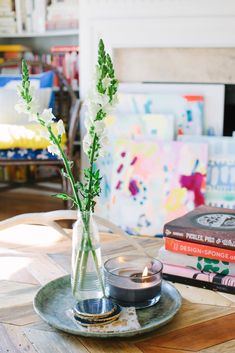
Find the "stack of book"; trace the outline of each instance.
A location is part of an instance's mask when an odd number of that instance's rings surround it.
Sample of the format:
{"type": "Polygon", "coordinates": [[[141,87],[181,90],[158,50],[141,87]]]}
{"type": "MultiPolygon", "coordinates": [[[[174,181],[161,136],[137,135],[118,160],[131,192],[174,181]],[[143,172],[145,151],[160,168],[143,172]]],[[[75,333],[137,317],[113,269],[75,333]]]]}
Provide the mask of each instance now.
{"type": "Polygon", "coordinates": [[[16,33],[16,26],[15,13],[13,10],[13,4],[12,0],[1,0],[0,3],[0,33],[16,33]]]}
{"type": "MultiPolygon", "coordinates": [[[[52,59],[52,65],[59,69],[64,75],[66,78],[68,82],[72,87],[73,90],[78,90],[79,80],[79,47],[77,46],[68,45],[66,46],[55,46],[51,47],[52,59]]],[[[55,82],[55,86],[57,86],[59,82],[55,82]]]]}
{"type": "Polygon", "coordinates": [[[163,264],[163,277],[167,280],[209,289],[235,294],[235,210],[205,206],[201,206],[192,211],[187,214],[168,223],[164,227],[165,246],[160,249],[159,253],[159,257],[163,264]]]}
{"type": "MultiPolygon", "coordinates": [[[[29,52],[29,48],[19,44],[2,44],[4,45],[0,45],[0,62],[1,64],[7,61],[11,61],[20,60],[25,56],[25,54],[29,52]]],[[[19,68],[17,64],[12,64],[11,66],[7,66],[2,68],[1,70],[1,74],[18,74],[19,72],[19,68]]]]}

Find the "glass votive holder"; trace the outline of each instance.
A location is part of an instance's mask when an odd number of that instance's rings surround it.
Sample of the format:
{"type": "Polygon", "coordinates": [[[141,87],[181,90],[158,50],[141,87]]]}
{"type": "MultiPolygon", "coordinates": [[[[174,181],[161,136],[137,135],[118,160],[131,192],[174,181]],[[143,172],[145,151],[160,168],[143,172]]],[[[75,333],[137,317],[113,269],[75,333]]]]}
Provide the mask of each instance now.
{"type": "Polygon", "coordinates": [[[160,261],[152,257],[144,256],[124,255],[126,256],[118,256],[107,260],[104,264],[105,283],[108,296],[122,306],[133,306],[139,309],[151,306],[155,304],[159,301],[161,294],[162,270],[163,267],[160,261]]]}

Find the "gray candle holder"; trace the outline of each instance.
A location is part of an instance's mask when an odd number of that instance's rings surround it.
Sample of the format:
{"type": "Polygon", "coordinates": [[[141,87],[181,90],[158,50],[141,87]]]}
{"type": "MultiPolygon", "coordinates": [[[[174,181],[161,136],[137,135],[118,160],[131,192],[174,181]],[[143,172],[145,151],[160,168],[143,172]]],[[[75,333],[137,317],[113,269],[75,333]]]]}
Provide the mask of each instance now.
{"type": "Polygon", "coordinates": [[[112,258],[106,261],[104,265],[105,280],[108,296],[120,305],[125,307],[132,306],[138,309],[145,308],[156,304],[159,300],[161,296],[162,269],[163,267],[161,261],[148,256],[142,256],[126,255],[112,258]]]}

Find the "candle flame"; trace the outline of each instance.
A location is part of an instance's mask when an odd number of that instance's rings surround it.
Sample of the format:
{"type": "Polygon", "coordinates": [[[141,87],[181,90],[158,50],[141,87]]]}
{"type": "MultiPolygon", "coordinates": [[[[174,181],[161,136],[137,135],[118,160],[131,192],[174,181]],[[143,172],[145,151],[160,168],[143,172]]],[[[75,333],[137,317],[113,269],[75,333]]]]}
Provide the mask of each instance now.
{"type": "Polygon", "coordinates": [[[144,277],[148,276],[148,267],[146,266],[143,271],[142,276],[144,277]]]}

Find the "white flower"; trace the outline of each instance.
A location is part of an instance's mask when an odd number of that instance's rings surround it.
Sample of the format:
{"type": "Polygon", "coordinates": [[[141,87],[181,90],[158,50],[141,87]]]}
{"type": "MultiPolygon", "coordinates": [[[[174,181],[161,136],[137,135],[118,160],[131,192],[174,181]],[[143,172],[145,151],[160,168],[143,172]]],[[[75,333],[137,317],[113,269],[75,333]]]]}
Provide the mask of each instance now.
{"type": "Polygon", "coordinates": [[[48,128],[42,127],[42,130],[41,128],[40,133],[41,137],[46,139],[50,140],[50,135],[47,129],[48,128]]]}
{"type": "Polygon", "coordinates": [[[29,121],[34,121],[38,122],[38,117],[36,113],[32,113],[34,114],[30,114],[29,117],[29,121]]]}
{"type": "Polygon", "coordinates": [[[96,103],[97,105],[98,103],[101,107],[105,107],[108,103],[109,105],[109,97],[107,95],[98,93],[97,91],[96,94],[94,94],[93,98],[96,103]]]}
{"type": "Polygon", "coordinates": [[[100,137],[99,140],[101,146],[103,147],[108,145],[109,144],[109,140],[107,136],[105,135],[104,135],[100,137]]]}
{"type": "Polygon", "coordinates": [[[96,81],[97,83],[101,77],[101,70],[97,64],[96,66],[93,79],[94,83],[93,85],[96,85],[96,81]]]}
{"type": "Polygon", "coordinates": [[[103,86],[106,90],[111,84],[111,79],[109,77],[105,77],[102,81],[103,86]]]}
{"type": "Polygon", "coordinates": [[[97,103],[92,100],[92,98],[91,96],[89,100],[88,98],[86,105],[87,103],[87,110],[90,117],[90,118],[94,120],[95,119],[97,114],[101,107],[97,103]]]}
{"type": "Polygon", "coordinates": [[[41,114],[40,118],[45,122],[46,126],[50,125],[53,121],[54,120],[57,118],[53,115],[52,110],[51,108],[48,109],[44,109],[43,113],[41,114]]]}
{"type": "Polygon", "coordinates": [[[84,122],[84,123],[85,126],[88,132],[90,129],[93,125],[93,121],[90,117],[88,113],[89,112],[86,112],[84,122]]]}
{"type": "Polygon", "coordinates": [[[56,155],[58,155],[60,158],[60,152],[57,146],[53,144],[52,144],[48,146],[48,151],[53,154],[56,155]]]}
{"type": "Polygon", "coordinates": [[[57,123],[57,127],[58,135],[61,136],[65,133],[65,130],[63,121],[60,119],[57,123]]]}
{"type": "Polygon", "coordinates": [[[27,103],[25,101],[21,100],[19,100],[17,104],[15,105],[15,109],[20,115],[20,113],[24,113],[28,114],[29,112],[29,110],[27,108],[27,103]]]}
{"type": "Polygon", "coordinates": [[[100,120],[96,121],[95,120],[94,125],[95,133],[99,136],[100,136],[104,133],[105,127],[105,123],[102,121],[98,121],[100,120]]]}
{"type": "MultiPolygon", "coordinates": [[[[37,100],[33,98],[31,102],[27,103],[26,101],[21,98],[20,98],[18,102],[15,106],[15,110],[19,113],[24,113],[28,115],[32,116],[36,114],[38,108],[38,104],[37,100]]],[[[34,118],[30,120],[35,120],[34,118]]]]}
{"type": "Polygon", "coordinates": [[[83,149],[86,154],[87,154],[92,144],[93,140],[92,136],[89,135],[91,134],[86,134],[83,140],[83,149]]]}
{"type": "Polygon", "coordinates": [[[18,97],[22,98],[21,94],[22,90],[22,85],[17,85],[17,93],[18,97]]]}

